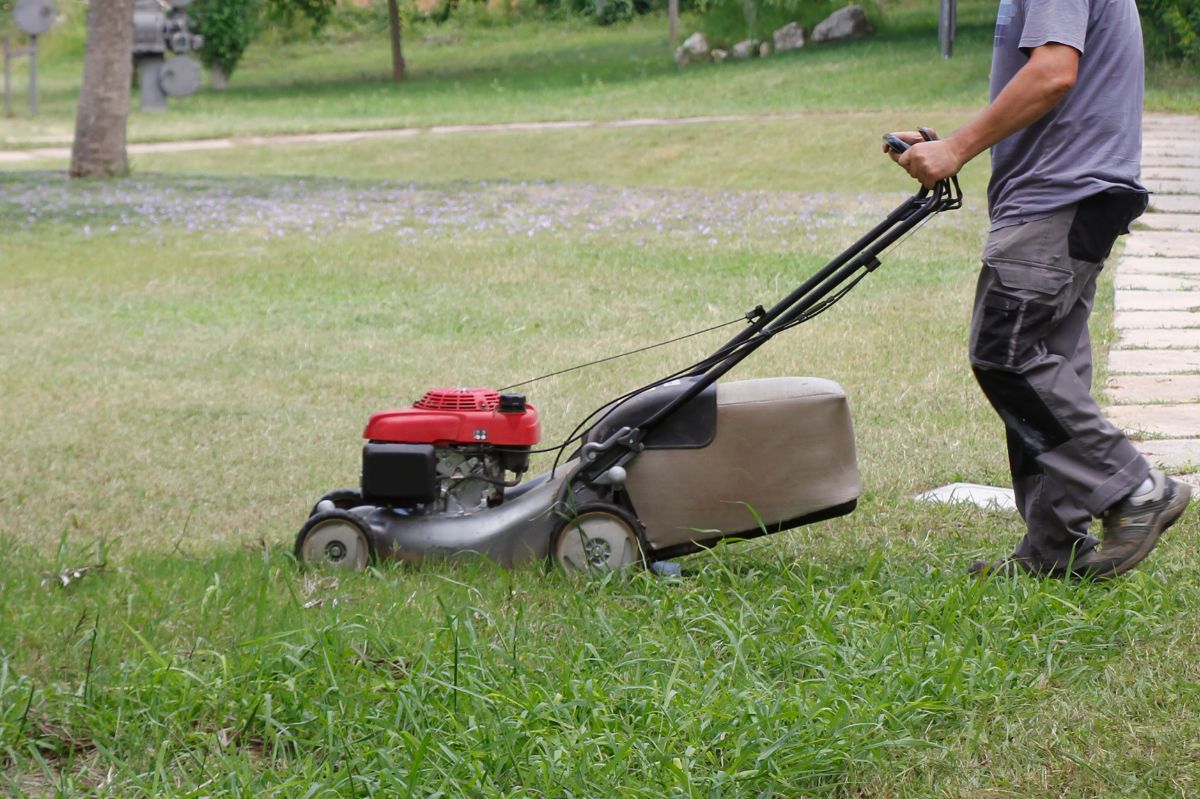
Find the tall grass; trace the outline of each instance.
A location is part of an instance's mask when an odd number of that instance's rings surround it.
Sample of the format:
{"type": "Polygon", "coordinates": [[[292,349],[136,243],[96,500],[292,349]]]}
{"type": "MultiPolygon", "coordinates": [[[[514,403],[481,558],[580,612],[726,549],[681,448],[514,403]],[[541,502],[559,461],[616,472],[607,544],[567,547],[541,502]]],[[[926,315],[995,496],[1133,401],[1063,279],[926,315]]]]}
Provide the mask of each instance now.
{"type": "MultiPolygon", "coordinates": [[[[774,544],[724,548],[693,563],[687,579],[663,580],[643,575],[586,584],[532,570],[505,573],[482,564],[414,573],[389,567],[359,575],[300,575],[289,558],[270,552],[233,552],[189,561],[147,552],[63,589],[42,587],[30,563],[49,564],[22,547],[4,552],[6,628],[0,677],[0,740],[10,789],[43,788],[64,795],[492,796],[563,795],[700,796],[889,794],[918,796],[932,784],[958,796],[982,786],[1004,787],[988,769],[956,774],[956,764],[989,751],[1008,769],[1005,746],[986,731],[997,718],[1035,735],[1038,708],[1072,686],[1086,683],[1125,648],[1195,628],[1187,611],[1196,595],[1141,574],[1114,587],[1023,581],[982,583],[962,580],[956,563],[895,561],[865,547],[822,562],[805,558],[792,546],[774,544]]],[[[1102,775],[1150,793],[1170,778],[1122,773],[1102,775]]]]}

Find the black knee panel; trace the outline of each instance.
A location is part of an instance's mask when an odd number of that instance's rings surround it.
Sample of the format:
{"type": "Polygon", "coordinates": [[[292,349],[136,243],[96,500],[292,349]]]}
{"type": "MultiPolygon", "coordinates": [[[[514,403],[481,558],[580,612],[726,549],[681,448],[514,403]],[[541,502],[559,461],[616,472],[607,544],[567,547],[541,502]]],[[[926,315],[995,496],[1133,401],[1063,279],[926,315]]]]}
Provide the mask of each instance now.
{"type": "Polygon", "coordinates": [[[1019,437],[1025,446],[1037,454],[1047,452],[1067,442],[1070,437],[1056,419],[1039,394],[1024,376],[1016,372],[973,365],[973,371],[978,383],[995,410],[1001,417],[1010,433],[1019,437]]]}

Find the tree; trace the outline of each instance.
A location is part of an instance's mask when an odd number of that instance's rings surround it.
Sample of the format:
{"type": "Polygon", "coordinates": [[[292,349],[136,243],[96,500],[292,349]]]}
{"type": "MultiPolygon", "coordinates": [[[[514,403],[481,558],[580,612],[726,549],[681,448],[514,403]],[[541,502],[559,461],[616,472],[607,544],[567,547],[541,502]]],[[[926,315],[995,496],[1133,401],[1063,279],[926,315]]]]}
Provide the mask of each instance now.
{"type": "Polygon", "coordinates": [[[133,0],[90,0],[87,16],[87,34],[83,74],[69,174],[74,177],[112,176],[125,174],[128,170],[126,143],[126,125],[129,112],[132,71],[133,0]]]}
{"type": "Polygon", "coordinates": [[[405,80],[406,74],[406,67],[401,48],[401,18],[398,0],[388,0],[389,31],[392,61],[392,81],[399,82],[405,80]]]}

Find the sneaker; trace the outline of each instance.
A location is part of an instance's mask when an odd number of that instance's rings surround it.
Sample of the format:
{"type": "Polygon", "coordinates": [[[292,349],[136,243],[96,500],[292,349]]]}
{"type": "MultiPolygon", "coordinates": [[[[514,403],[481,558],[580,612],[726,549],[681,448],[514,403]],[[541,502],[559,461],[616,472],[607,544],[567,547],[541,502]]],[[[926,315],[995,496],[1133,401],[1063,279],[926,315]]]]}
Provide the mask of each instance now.
{"type": "Polygon", "coordinates": [[[1101,544],[1075,561],[1073,570],[1076,574],[1096,579],[1107,579],[1121,574],[1131,569],[1144,559],[1154,547],[1164,531],[1178,520],[1187,506],[1191,493],[1191,487],[1170,478],[1158,470],[1152,470],[1150,475],[1153,485],[1152,489],[1143,495],[1126,497],[1108,509],[1103,516],[1103,532],[1101,544]]]}

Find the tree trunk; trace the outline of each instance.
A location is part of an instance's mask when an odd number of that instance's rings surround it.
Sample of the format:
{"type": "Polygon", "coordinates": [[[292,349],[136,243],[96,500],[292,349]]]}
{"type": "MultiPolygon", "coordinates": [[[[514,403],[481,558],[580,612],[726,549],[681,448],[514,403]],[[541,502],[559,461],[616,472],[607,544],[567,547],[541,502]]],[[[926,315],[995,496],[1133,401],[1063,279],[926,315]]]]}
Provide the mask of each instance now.
{"type": "Polygon", "coordinates": [[[398,0],[388,0],[388,6],[390,37],[392,60],[392,77],[394,81],[399,82],[405,80],[405,62],[402,54],[401,41],[401,25],[398,4],[398,0]]]}
{"type": "Polygon", "coordinates": [[[132,52],[133,0],[90,0],[87,17],[88,28],[82,83],[77,113],[75,135],[69,172],[72,177],[112,176],[125,174],[128,169],[126,146],[126,126],[130,103],[130,89],[133,75],[132,52]]]}

